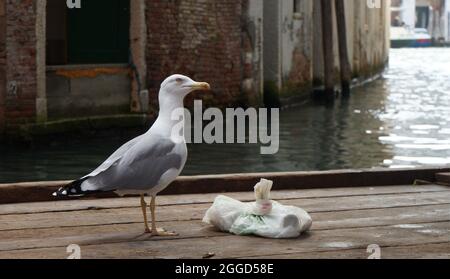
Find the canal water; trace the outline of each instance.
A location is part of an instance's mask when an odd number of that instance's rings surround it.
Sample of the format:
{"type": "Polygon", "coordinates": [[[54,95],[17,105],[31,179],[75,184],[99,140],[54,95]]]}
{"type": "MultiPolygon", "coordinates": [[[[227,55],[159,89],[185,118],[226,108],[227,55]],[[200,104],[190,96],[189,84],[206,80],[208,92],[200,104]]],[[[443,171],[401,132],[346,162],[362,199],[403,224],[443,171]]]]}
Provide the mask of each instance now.
{"type": "MultiPolygon", "coordinates": [[[[338,169],[383,167],[390,168],[413,168],[419,166],[442,166],[450,164],[450,49],[440,48],[428,49],[391,49],[390,65],[381,79],[354,90],[350,99],[337,101],[333,106],[323,106],[313,102],[280,112],[280,151],[274,155],[260,155],[260,147],[256,145],[189,145],[189,158],[184,173],[186,175],[263,172],[325,170],[338,169]]],[[[86,174],[94,168],[132,135],[122,135],[117,137],[99,138],[91,138],[85,141],[56,142],[48,146],[35,146],[29,149],[4,146],[0,148],[0,183],[8,182],[75,179],[86,174]]]]}

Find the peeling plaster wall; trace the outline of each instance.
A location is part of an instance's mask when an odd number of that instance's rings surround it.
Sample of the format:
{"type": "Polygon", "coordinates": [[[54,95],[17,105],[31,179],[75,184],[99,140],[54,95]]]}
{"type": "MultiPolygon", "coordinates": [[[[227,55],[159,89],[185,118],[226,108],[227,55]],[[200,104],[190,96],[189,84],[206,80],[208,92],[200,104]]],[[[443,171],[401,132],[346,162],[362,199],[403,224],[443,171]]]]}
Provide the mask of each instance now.
{"type": "Polygon", "coordinates": [[[48,66],[46,71],[47,87],[47,102],[48,118],[52,120],[81,117],[120,114],[125,114],[130,112],[130,104],[131,74],[129,67],[126,65],[110,65],[86,65],[48,66]]]}
{"type": "MultiPolygon", "coordinates": [[[[266,80],[277,81],[280,97],[308,97],[311,87],[320,86],[323,82],[323,57],[320,1],[310,0],[300,1],[299,13],[293,13],[293,1],[270,1],[265,14],[265,19],[270,21],[264,34],[266,40],[270,40],[264,44],[271,47],[269,54],[265,54],[264,69],[270,72],[264,74],[266,80]],[[274,26],[277,21],[280,28],[274,26]]],[[[378,73],[387,62],[389,49],[389,23],[390,0],[383,0],[381,9],[370,9],[364,0],[345,0],[347,28],[347,42],[350,61],[355,77],[363,79],[378,73]]],[[[336,84],[339,84],[339,56],[337,28],[334,1],[333,2],[333,47],[335,66],[336,84]]]]}
{"type": "MultiPolygon", "coordinates": [[[[355,0],[345,0],[346,11],[347,37],[347,41],[350,63],[352,67],[353,77],[362,80],[372,77],[380,72],[387,63],[389,55],[390,41],[390,0],[385,0],[381,1],[381,8],[369,8],[365,1],[355,0]]],[[[323,64],[320,1],[314,1],[313,24],[314,36],[313,59],[314,63],[313,74],[314,86],[320,86],[323,82],[323,64]]],[[[333,49],[335,57],[336,80],[336,84],[339,85],[339,67],[338,44],[336,20],[334,17],[334,36],[333,49]]],[[[333,3],[333,13],[335,13],[335,8],[333,3]]]]}
{"type": "Polygon", "coordinates": [[[295,93],[295,91],[304,91],[309,90],[312,86],[312,50],[313,46],[312,33],[312,22],[313,2],[309,1],[300,1],[300,13],[294,13],[293,6],[293,1],[281,1],[282,6],[281,35],[281,51],[282,55],[281,66],[281,78],[283,82],[283,87],[287,89],[286,93],[295,93]]]}
{"type": "Polygon", "coordinates": [[[243,69],[242,92],[248,104],[257,105],[262,102],[262,93],[264,88],[263,65],[263,3],[259,0],[248,0],[242,1],[243,5],[242,14],[243,27],[242,34],[242,48],[243,69]]]}

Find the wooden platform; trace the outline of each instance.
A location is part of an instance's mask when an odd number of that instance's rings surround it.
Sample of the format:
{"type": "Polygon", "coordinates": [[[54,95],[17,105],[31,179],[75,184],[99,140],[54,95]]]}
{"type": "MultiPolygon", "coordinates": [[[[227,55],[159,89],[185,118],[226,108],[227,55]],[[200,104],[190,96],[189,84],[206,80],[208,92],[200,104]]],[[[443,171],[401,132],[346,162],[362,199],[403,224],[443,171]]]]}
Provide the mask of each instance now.
{"type": "MultiPolygon", "coordinates": [[[[81,246],[81,258],[202,258],[208,256],[214,258],[368,258],[367,247],[372,244],[381,246],[381,258],[450,258],[450,187],[434,185],[410,186],[391,186],[274,191],[272,198],[285,204],[299,206],[310,212],[314,221],[312,230],[298,239],[290,240],[271,240],[254,237],[238,237],[215,231],[200,221],[217,194],[206,194],[163,196],[159,198],[157,211],[161,226],[178,232],[180,236],[172,238],[154,238],[142,234],[143,229],[141,213],[137,198],[106,199],[13,204],[0,205],[0,258],[67,258],[66,248],[70,243],[81,246]]],[[[250,193],[232,193],[227,195],[242,200],[251,200],[254,194],[250,193]]]]}

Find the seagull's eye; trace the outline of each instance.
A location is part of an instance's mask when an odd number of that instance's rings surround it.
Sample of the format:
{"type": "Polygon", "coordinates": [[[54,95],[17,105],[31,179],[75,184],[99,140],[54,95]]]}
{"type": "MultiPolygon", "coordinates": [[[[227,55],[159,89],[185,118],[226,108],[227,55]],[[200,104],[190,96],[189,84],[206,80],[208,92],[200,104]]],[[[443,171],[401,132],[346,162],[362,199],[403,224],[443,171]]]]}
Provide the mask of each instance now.
{"type": "Polygon", "coordinates": [[[178,83],[182,83],[183,81],[183,79],[181,78],[177,78],[176,81],[178,83]]]}

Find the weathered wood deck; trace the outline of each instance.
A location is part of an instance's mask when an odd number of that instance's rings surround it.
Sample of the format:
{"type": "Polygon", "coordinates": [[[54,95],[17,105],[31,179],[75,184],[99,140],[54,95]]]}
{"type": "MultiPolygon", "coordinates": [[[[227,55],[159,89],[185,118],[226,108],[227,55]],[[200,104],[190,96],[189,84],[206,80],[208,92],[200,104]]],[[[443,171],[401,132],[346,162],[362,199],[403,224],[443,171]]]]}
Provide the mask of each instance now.
{"type": "MultiPolygon", "coordinates": [[[[161,226],[179,233],[179,237],[167,238],[151,237],[143,234],[142,218],[137,198],[106,199],[10,204],[0,205],[0,258],[67,258],[66,246],[77,243],[81,248],[81,258],[201,258],[208,254],[218,258],[368,258],[367,247],[372,244],[381,246],[381,258],[450,258],[450,187],[435,185],[407,186],[391,186],[289,190],[273,191],[272,198],[285,204],[299,206],[310,212],[314,221],[312,230],[298,239],[290,240],[271,240],[253,237],[238,237],[215,231],[201,222],[203,215],[217,194],[176,195],[159,197],[157,211],[161,226]]],[[[243,193],[231,193],[227,195],[242,200],[253,200],[253,192],[243,193]]]]}

